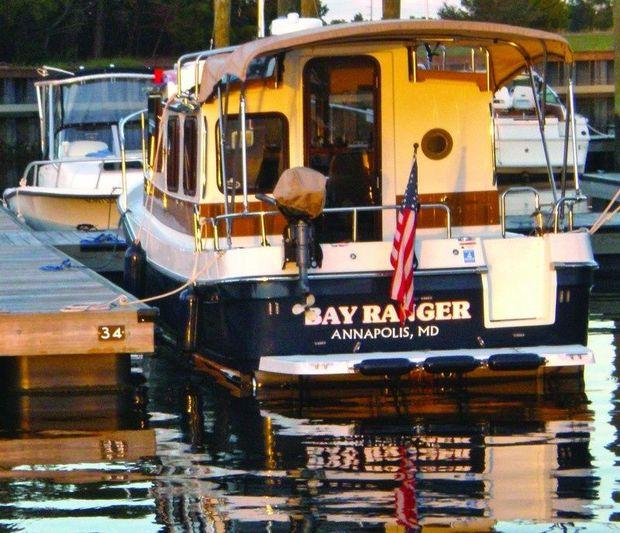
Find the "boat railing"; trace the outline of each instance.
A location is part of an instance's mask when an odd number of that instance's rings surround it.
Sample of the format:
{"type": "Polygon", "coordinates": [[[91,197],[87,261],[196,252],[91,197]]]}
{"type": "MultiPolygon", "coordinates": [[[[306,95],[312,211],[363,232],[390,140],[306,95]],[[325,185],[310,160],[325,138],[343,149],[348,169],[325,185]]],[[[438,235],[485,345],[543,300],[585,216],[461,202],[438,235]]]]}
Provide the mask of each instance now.
{"type": "MultiPolygon", "coordinates": [[[[99,186],[101,175],[104,169],[105,164],[122,164],[121,158],[115,157],[96,158],[90,157],[77,157],[73,158],[67,158],[47,160],[37,160],[29,162],[24,171],[20,182],[20,186],[25,186],[30,185],[35,186],[39,186],[39,178],[40,170],[44,167],[54,166],[56,170],[56,181],[54,186],[58,187],[59,183],[60,175],[63,165],[72,165],[78,163],[94,163],[99,164],[99,171],[95,188],[99,186]]],[[[140,156],[126,157],[126,161],[142,161],[140,156]]]]}
{"type": "Polygon", "coordinates": [[[500,220],[502,237],[506,237],[506,200],[509,195],[528,193],[532,194],[534,197],[534,201],[535,209],[534,213],[536,220],[536,227],[542,230],[542,214],[540,208],[540,194],[536,188],[528,186],[510,187],[502,193],[500,199],[500,220]]]}
{"type": "MultiPolygon", "coordinates": [[[[527,186],[510,187],[503,192],[500,198],[500,218],[502,237],[506,237],[506,201],[508,196],[521,193],[531,193],[534,197],[534,214],[537,234],[542,234],[544,231],[543,213],[541,207],[539,191],[533,187],[527,186]]],[[[553,232],[558,233],[561,229],[561,223],[566,212],[567,231],[572,231],[574,226],[574,206],[578,203],[585,201],[587,197],[580,195],[564,196],[558,199],[552,206],[551,214],[553,218],[553,232]]]]}
{"type": "MultiPolygon", "coordinates": [[[[260,236],[261,246],[269,246],[266,229],[265,218],[281,214],[278,210],[270,210],[268,211],[255,211],[225,214],[220,215],[213,217],[207,217],[201,218],[201,222],[199,226],[207,225],[211,227],[213,233],[214,249],[220,251],[219,240],[219,224],[223,222],[244,218],[259,218],[260,224],[260,236]]],[[[401,209],[401,205],[380,205],[378,206],[360,206],[324,208],[323,213],[327,215],[343,213],[350,213],[352,226],[351,237],[352,242],[357,242],[358,238],[358,214],[365,212],[372,212],[401,209]]],[[[437,209],[445,211],[445,226],[446,238],[451,238],[452,233],[451,220],[451,212],[448,205],[441,203],[429,203],[427,204],[420,204],[420,208],[424,210],[433,210],[437,209]]]]}
{"type": "Polygon", "coordinates": [[[121,169],[122,195],[122,202],[121,209],[123,213],[127,210],[127,192],[128,187],[126,170],[128,160],[125,145],[125,127],[128,122],[135,119],[140,118],[141,128],[141,160],[144,169],[147,164],[146,129],[146,118],[147,109],[142,109],[125,116],[118,123],[121,158],[120,157],[121,169]]]}
{"type": "Polygon", "coordinates": [[[564,214],[564,206],[567,210],[567,230],[572,231],[574,227],[574,208],[575,204],[585,201],[588,197],[581,195],[577,196],[566,196],[559,199],[555,204],[553,210],[553,229],[554,233],[558,233],[560,230],[561,220],[564,214]]]}

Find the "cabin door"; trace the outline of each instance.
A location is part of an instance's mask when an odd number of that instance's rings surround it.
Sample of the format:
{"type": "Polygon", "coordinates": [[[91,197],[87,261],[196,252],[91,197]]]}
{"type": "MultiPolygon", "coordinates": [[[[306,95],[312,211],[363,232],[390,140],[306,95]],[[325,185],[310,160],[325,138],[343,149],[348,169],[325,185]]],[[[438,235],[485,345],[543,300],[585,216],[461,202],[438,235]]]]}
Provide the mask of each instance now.
{"type": "MultiPolygon", "coordinates": [[[[373,58],[366,56],[312,58],[306,65],[304,71],[304,156],[306,165],[328,176],[326,207],[381,206],[379,103],[379,65],[373,58]]],[[[353,236],[353,213],[325,214],[317,225],[322,242],[351,240],[353,236]]],[[[381,211],[358,213],[357,240],[376,240],[381,238],[381,211]]]]}

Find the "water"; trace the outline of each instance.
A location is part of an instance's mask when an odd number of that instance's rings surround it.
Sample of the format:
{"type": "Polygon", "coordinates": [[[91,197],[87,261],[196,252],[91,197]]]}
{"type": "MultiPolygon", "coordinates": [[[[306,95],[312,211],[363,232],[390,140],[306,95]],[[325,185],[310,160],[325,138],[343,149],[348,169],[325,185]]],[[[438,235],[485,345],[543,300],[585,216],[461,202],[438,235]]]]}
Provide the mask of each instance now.
{"type": "Polygon", "coordinates": [[[5,399],[0,436],[0,530],[13,531],[330,531],[416,531],[421,524],[426,529],[458,528],[470,531],[597,531],[618,529],[620,520],[618,469],[620,415],[617,356],[620,351],[620,294],[597,294],[593,300],[589,342],[598,362],[586,369],[584,381],[573,378],[542,383],[529,380],[501,386],[506,391],[469,389],[448,382],[444,390],[417,395],[403,390],[325,391],[323,400],[315,394],[262,401],[237,398],[202,377],[187,375],[161,357],[144,361],[145,384],[123,395],[34,395],[5,399]]]}

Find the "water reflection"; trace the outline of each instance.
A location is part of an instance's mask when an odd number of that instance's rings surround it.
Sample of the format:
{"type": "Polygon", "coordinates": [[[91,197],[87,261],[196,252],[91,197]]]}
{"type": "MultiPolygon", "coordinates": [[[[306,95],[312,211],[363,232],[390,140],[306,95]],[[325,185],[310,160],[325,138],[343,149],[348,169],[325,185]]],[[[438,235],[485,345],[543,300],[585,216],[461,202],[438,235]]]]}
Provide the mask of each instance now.
{"type": "MultiPolygon", "coordinates": [[[[159,445],[162,468],[153,488],[160,523],[187,528],[208,524],[248,531],[265,528],[283,530],[352,530],[362,527],[398,530],[416,527],[466,527],[488,531],[503,521],[529,521],[549,524],[594,518],[588,506],[596,500],[597,475],[593,471],[590,443],[593,415],[584,392],[581,377],[546,384],[545,394],[526,394],[522,389],[508,395],[473,393],[463,388],[419,397],[419,391],[347,390],[314,399],[307,393],[270,402],[236,398],[198,382],[184,392],[178,403],[185,409],[179,425],[180,434],[159,445]]],[[[523,381],[520,386],[536,391],[541,385],[523,381]]],[[[151,392],[158,397],[156,381],[151,392]]]]}
{"type": "Polygon", "coordinates": [[[600,531],[619,519],[613,502],[620,498],[616,465],[619,456],[618,357],[620,308],[617,295],[596,295],[590,329],[590,345],[598,360],[584,374],[553,376],[543,381],[523,378],[489,387],[450,381],[433,390],[408,390],[392,383],[370,390],[347,388],[282,392],[269,399],[237,398],[204,378],[184,373],[163,357],[145,360],[146,387],[117,395],[30,395],[4,400],[0,433],[0,529],[57,531],[355,531],[363,528],[376,531],[457,530],[482,531],[600,531]]]}
{"type": "Polygon", "coordinates": [[[0,402],[1,421],[0,436],[0,529],[15,531],[100,531],[107,523],[122,524],[147,517],[153,512],[151,500],[147,498],[150,484],[142,485],[150,476],[145,476],[142,466],[144,458],[156,454],[155,432],[146,428],[147,418],[144,394],[138,389],[117,393],[41,393],[3,396],[0,402]]]}

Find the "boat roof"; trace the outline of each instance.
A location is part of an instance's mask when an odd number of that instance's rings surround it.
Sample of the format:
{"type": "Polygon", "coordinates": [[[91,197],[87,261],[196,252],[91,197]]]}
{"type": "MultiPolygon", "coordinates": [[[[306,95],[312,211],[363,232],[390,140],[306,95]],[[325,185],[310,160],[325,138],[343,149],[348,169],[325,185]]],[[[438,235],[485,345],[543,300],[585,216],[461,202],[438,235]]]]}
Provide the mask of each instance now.
{"type": "Polygon", "coordinates": [[[147,67],[141,68],[124,68],[110,67],[94,69],[79,69],[74,73],[67,71],[53,69],[49,67],[43,67],[37,71],[40,73],[45,72],[44,78],[34,83],[38,86],[55,85],[61,85],[79,83],[101,79],[117,79],[121,78],[132,79],[153,79],[153,69],[147,67]]]}
{"type": "Polygon", "coordinates": [[[491,90],[495,90],[508,82],[528,65],[546,58],[551,61],[573,62],[573,53],[567,40],[560,35],[539,30],[494,23],[444,20],[386,20],[332,25],[258,39],[239,46],[233,50],[228,50],[205,57],[199,96],[201,102],[210,96],[218,82],[227,76],[233,76],[245,82],[249,64],[256,58],[314,46],[333,46],[337,45],[400,42],[406,45],[415,45],[430,42],[450,42],[462,46],[479,46],[487,48],[490,55],[490,79],[491,90]]]}

